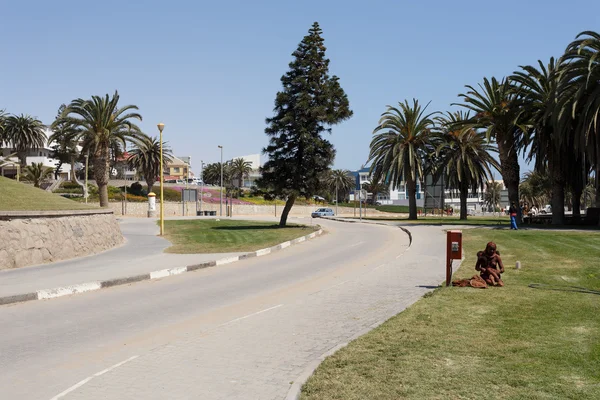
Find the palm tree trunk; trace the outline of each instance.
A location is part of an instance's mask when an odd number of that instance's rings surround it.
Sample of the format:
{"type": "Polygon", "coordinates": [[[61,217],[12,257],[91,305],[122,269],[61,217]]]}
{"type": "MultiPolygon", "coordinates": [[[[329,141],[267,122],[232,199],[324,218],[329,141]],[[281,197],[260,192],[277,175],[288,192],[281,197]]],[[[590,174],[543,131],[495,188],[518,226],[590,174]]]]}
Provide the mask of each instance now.
{"type": "Polygon", "coordinates": [[[460,220],[467,220],[467,207],[468,187],[465,185],[461,185],[460,190],[460,220]]]}
{"type": "Polygon", "coordinates": [[[286,203],[282,212],[279,225],[281,227],[285,227],[287,222],[288,215],[294,203],[296,198],[296,194],[292,194],[287,198],[286,203]]]}
{"type": "Polygon", "coordinates": [[[100,202],[100,207],[108,207],[108,191],[109,169],[109,151],[108,147],[101,147],[96,153],[94,159],[94,177],[98,186],[100,202]]]}
{"type": "Polygon", "coordinates": [[[146,179],[147,189],[147,193],[150,193],[155,182],[153,179],[148,179],[147,181],[146,179]]]}
{"type": "MultiPolygon", "coordinates": [[[[73,183],[77,183],[77,180],[75,170],[75,160],[71,160],[70,167],[71,165],[71,182],[73,183]]],[[[88,172],[86,171],[85,171],[84,174],[88,172]]],[[[84,177],[84,182],[85,180],[85,175],[84,177]]]]}
{"type": "MultiPolygon", "coordinates": [[[[520,167],[518,161],[518,156],[516,149],[512,148],[514,144],[514,136],[512,133],[506,134],[510,140],[498,133],[497,135],[497,139],[501,169],[501,173],[504,183],[508,190],[509,203],[519,204],[519,199],[518,190],[520,178],[520,167]]],[[[520,221],[521,215],[520,207],[517,207],[518,211],[518,215],[517,217],[520,221]]]]}
{"type": "Polygon", "coordinates": [[[579,187],[574,188],[573,191],[573,196],[572,200],[573,208],[572,214],[573,216],[572,222],[577,225],[581,223],[581,199],[583,192],[583,186],[582,188],[580,184],[579,187]]]}
{"type": "Polygon", "coordinates": [[[565,217],[564,205],[565,203],[565,180],[563,170],[560,164],[560,156],[551,150],[548,156],[548,167],[552,183],[552,197],[551,201],[552,209],[552,225],[564,225],[565,217]]]}
{"type": "Polygon", "coordinates": [[[409,220],[417,220],[417,215],[416,192],[416,180],[409,178],[406,182],[409,200],[409,220]]]}

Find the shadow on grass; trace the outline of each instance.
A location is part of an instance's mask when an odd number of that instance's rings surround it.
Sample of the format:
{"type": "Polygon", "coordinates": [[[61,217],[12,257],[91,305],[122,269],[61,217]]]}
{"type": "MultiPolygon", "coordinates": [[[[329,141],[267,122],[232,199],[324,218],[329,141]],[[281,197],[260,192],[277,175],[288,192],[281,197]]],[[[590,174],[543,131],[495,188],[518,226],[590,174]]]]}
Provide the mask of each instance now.
{"type": "Polygon", "coordinates": [[[226,227],[228,226],[213,227],[210,229],[221,230],[264,230],[289,229],[307,229],[308,227],[303,225],[297,226],[299,225],[293,226],[286,226],[282,227],[278,225],[250,225],[246,226],[232,226],[226,227]]]}

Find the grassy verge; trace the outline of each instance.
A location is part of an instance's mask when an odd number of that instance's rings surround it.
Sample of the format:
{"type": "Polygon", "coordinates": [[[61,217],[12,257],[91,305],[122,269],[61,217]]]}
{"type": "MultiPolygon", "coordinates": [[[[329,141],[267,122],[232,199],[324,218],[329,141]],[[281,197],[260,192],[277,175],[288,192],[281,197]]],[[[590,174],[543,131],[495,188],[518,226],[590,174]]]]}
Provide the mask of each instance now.
{"type": "Polygon", "coordinates": [[[0,176],[0,211],[44,211],[94,209],[98,208],[64,198],[60,196],[32,186],[6,178],[0,176]]]}
{"type": "Polygon", "coordinates": [[[507,287],[486,289],[458,288],[443,288],[435,291],[370,333],[360,338],[325,361],[303,388],[303,399],[596,399],[600,398],[600,296],[560,290],[545,290],[528,288],[530,283],[566,286],[580,286],[600,291],[600,233],[541,231],[468,230],[463,233],[467,259],[455,277],[471,277],[474,273],[474,253],[491,240],[497,243],[507,270],[503,277],[507,287]],[[522,261],[523,269],[514,270],[516,260],[522,261]]]}
{"type": "Polygon", "coordinates": [[[172,253],[212,253],[253,251],[271,246],[306,235],[318,229],[316,226],[292,225],[282,228],[270,222],[226,220],[170,220],[165,222],[165,230],[166,238],[174,244],[165,251],[172,253]]]}
{"type": "MultiPolygon", "coordinates": [[[[409,213],[409,206],[397,205],[383,205],[381,206],[377,206],[376,208],[377,210],[382,212],[397,213],[409,213]]],[[[417,210],[421,210],[422,212],[423,208],[421,207],[417,207],[417,210]]]]}

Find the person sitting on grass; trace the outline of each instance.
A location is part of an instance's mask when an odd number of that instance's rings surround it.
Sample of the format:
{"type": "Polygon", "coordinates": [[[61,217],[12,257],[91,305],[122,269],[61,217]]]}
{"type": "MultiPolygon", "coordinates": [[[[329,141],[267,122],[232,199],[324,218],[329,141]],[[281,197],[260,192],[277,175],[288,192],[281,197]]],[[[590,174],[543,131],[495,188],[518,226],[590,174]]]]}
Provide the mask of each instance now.
{"type": "Polygon", "coordinates": [[[484,279],[487,284],[493,286],[505,286],[501,278],[501,274],[504,273],[504,267],[500,255],[494,242],[489,242],[486,246],[485,251],[479,251],[477,254],[477,261],[475,269],[480,272],[480,276],[484,279]]]}

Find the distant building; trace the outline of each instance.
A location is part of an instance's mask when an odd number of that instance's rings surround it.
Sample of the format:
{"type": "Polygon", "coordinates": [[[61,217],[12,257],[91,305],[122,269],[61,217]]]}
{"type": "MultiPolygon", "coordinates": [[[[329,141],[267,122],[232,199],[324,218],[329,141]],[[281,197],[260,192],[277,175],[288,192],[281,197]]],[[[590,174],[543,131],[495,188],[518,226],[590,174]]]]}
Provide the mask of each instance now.
{"type": "MultiPolygon", "coordinates": [[[[382,204],[383,205],[408,205],[408,194],[405,181],[402,181],[398,187],[394,188],[390,184],[389,193],[379,193],[374,201],[382,204]]],[[[363,167],[361,169],[354,171],[350,171],[355,178],[356,182],[356,188],[366,183],[370,183],[371,179],[370,172],[370,167],[363,167]]],[[[417,206],[423,206],[424,191],[423,193],[421,182],[418,180],[416,191],[417,206]]],[[[353,192],[350,195],[350,200],[354,202],[355,196],[353,192]]],[[[358,201],[358,196],[356,198],[358,201]]]]}
{"type": "MultiPolygon", "coordinates": [[[[30,149],[26,154],[26,162],[29,167],[33,163],[41,163],[46,167],[55,169],[57,161],[51,157],[52,152],[51,143],[46,143],[43,147],[30,149]]],[[[12,178],[16,177],[17,171],[17,167],[11,163],[8,163],[0,168],[0,175],[12,178]]],[[[70,164],[63,164],[60,169],[58,176],[68,181],[71,177],[71,168],[70,164]]],[[[0,156],[5,157],[16,152],[10,143],[4,145],[0,147],[0,156]]],[[[19,163],[19,159],[15,156],[10,158],[9,161],[15,162],[19,163]]],[[[52,130],[46,129],[45,133],[48,138],[52,134],[52,130]]]]}
{"type": "Polygon", "coordinates": [[[187,160],[183,160],[182,158],[173,156],[170,162],[167,163],[165,168],[163,171],[163,178],[166,180],[184,180],[192,177],[191,172],[190,161],[190,157],[182,157],[187,160]]]}

